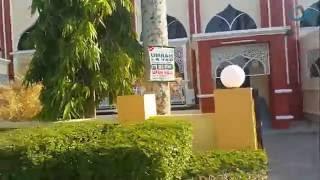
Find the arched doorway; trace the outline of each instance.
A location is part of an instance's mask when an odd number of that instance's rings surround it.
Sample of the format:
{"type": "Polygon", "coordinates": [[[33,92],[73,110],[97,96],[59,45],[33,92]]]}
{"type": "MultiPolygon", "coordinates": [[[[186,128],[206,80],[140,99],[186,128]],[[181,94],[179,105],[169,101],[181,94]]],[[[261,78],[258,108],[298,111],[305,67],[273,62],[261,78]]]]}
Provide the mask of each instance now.
{"type": "Polygon", "coordinates": [[[247,87],[251,87],[251,83],[252,84],[250,80],[253,79],[250,77],[257,76],[262,76],[266,74],[266,72],[264,64],[258,60],[254,59],[250,59],[241,55],[238,56],[229,61],[222,62],[220,65],[218,65],[215,71],[216,76],[216,88],[219,89],[223,89],[225,88],[223,84],[221,82],[220,77],[222,70],[226,67],[230,65],[237,65],[243,68],[244,71],[246,75],[246,77],[245,81],[241,87],[245,88],[247,87]]]}
{"type": "Polygon", "coordinates": [[[269,128],[271,124],[270,102],[269,81],[270,70],[269,55],[269,45],[266,43],[259,43],[257,44],[247,44],[239,45],[225,46],[214,48],[211,51],[212,56],[211,60],[212,68],[212,77],[215,81],[215,85],[216,89],[225,88],[221,82],[220,77],[222,70],[229,65],[238,65],[244,70],[246,75],[246,79],[242,87],[253,88],[257,94],[257,99],[256,104],[259,117],[269,128]]]}

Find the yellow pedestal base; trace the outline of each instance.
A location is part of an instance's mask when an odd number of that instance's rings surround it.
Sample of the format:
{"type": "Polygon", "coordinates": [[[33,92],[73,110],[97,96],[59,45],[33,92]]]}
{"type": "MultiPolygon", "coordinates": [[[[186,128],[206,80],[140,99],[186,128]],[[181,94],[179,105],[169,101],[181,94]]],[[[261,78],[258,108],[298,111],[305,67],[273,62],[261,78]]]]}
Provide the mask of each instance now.
{"type": "MultiPolygon", "coordinates": [[[[193,149],[196,151],[221,150],[245,150],[247,149],[254,150],[258,149],[256,130],[256,124],[254,106],[254,102],[251,89],[228,89],[224,90],[215,90],[215,103],[216,113],[212,114],[177,115],[169,116],[165,116],[161,118],[176,119],[186,120],[192,124],[193,128],[193,134],[194,138],[193,143],[193,149]]],[[[155,95],[146,95],[144,96],[122,96],[118,97],[117,107],[118,109],[118,118],[121,124],[133,124],[142,122],[152,116],[156,116],[156,110],[155,95]]]]}
{"type": "Polygon", "coordinates": [[[117,101],[118,119],[120,123],[124,124],[131,123],[129,124],[139,123],[144,121],[148,119],[149,117],[157,115],[156,110],[155,94],[148,94],[143,96],[137,95],[121,96],[117,97],[117,101]]]}
{"type": "Polygon", "coordinates": [[[257,141],[256,128],[256,124],[254,106],[254,102],[252,94],[252,89],[239,88],[237,89],[231,89],[215,90],[215,102],[216,112],[214,116],[214,135],[215,149],[227,150],[252,149],[258,149],[257,141]]]}

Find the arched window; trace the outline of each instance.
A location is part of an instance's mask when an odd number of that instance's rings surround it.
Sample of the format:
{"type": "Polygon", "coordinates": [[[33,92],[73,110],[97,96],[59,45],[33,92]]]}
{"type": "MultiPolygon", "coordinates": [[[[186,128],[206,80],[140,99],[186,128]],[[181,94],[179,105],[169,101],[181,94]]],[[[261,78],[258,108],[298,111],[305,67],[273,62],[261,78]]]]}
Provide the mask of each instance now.
{"type": "Polygon", "coordinates": [[[311,6],[307,8],[304,12],[303,17],[301,23],[300,22],[301,27],[307,27],[320,26],[320,1],[318,1],[311,6]]]}
{"type": "Polygon", "coordinates": [[[227,61],[223,61],[218,67],[216,70],[216,77],[220,77],[222,70],[229,65],[237,65],[241,67],[246,73],[247,76],[252,76],[268,74],[264,64],[259,60],[255,59],[250,59],[241,55],[237,56],[232,59],[227,61]]]}
{"type": "Polygon", "coordinates": [[[171,16],[167,15],[168,31],[168,38],[171,39],[183,38],[187,37],[187,34],[185,29],[183,25],[180,21],[175,18],[171,16]]]}
{"type": "Polygon", "coordinates": [[[35,29],[36,25],[36,22],[35,24],[28,28],[21,36],[19,40],[17,49],[20,50],[30,50],[35,49],[35,47],[34,43],[31,38],[31,32],[35,29]]]}
{"type": "MultiPolygon", "coordinates": [[[[168,35],[168,39],[172,39],[183,38],[187,37],[187,33],[182,23],[174,17],[167,15],[167,25],[168,35]]],[[[141,32],[140,38],[141,42],[143,39],[142,34],[141,32]]]]}
{"type": "Polygon", "coordinates": [[[213,17],[209,22],[207,26],[205,31],[206,33],[213,32],[231,31],[234,30],[255,29],[257,28],[257,26],[253,19],[246,13],[243,12],[236,9],[232,6],[229,4],[224,10],[213,17]]]}
{"type": "Polygon", "coordinates": [[[244,71],[246,75],[246,77],[245,81],[241,87],[250,87],[250,78],[247,77],[257,75],[262,75],[266,74],[266,70],[264,64],[260,61],[255,59],[251,59],[251,60],[245,57],[241,56],[238,56],[233,59],[228,61],[221,62],[221,64],[217,67],[216,72],[216,85],[218,89],[223,88],[225,88],[222,83],[220,78],[222,70],[226,67],[230,65],[237,65],[241,67],[244,71]]]}
{"type": "Polygon", "coordinates": [[[246,75],[249,76],[263,75],[270,74],[269,59],[269,45],[265,43],[259,43],[255,44],[236,45],[213,48],[212,53],[212,60],[211,58],[212,66],[213,78],[219,78],[222,70],[229,65],[237,65],[247,72],[246,75]]]}

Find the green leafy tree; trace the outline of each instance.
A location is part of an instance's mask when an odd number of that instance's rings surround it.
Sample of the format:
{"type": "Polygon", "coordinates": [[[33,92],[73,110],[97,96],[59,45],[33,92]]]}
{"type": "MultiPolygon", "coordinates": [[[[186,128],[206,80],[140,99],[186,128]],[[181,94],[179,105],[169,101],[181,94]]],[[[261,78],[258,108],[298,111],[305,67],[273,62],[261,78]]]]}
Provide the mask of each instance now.
{"type": "Polygon", "coordinates": [[[128,94],[132,93],[132,84],[143,75],[143,50],[136,38],[136,34],[132,28],[132,7],[131,0],[33,0],[32,5],[32,13],[38,13],[39,17],[33,30],[30,34],[36,50],[25,79],[25,84],[30,85],[41,82],[44,88],[41,93],[40,99],[43,105],[43,109],[40,114],[40,118],[47,120],[65,119],[89,117],[95,117],[95,106],[102,100],[107,97],[113,99],[118,95],[128,94]]]}

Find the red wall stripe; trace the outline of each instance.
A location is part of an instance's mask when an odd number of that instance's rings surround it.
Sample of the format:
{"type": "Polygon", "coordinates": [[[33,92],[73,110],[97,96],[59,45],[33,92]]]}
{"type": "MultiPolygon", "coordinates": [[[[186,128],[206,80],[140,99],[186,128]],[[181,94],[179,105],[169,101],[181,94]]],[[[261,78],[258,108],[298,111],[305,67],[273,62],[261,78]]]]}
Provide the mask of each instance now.
{"type": "Polygon", "coordinates": [[[6,34],[5,32],[6,46],[6,51],[7,59],[11,60],[11,62],[9,65],[9,77],[11,80],[14,79],[13,59],[12,55],[9,54],[12,53],[13,49],[12,36],[12,32],[11,15],[11,1],[9,0],[4,0],[4,4],[3,6],[5,17],[5,28],[6,34]]]}
{"type": "Polygon", "coordinates": [[[261,19],[261,27],[264,28],[269,27],[269,10],[268,1],[270,0],[260,0],[260,9],[261,13],[260,11],[261,19]]]}
{"type": "Polygon", "coordinates": [[[288,36],[288,48],[289,66],[290,72],[291,88],[293,89],[293,93],[289,96],[291,96],[291,106],[290,106],[292,114],[299,119],[302,119],[303,111],[302,105],[303,103],[302,90],[300,82],[299,57],[298,41],[299,35],[299,28],[297,22],[291,19],[291,16],[293,16],[295,11],[294,10],[297,4],[297,0],[286,0],[285,3],[286,17],[287,25],[290,25],[293,33],[288,36]]]}
{"type": "MultiPolygon", "coordinates": [[[[223,46],[222,41],[229,41],[252,40],[256,40],[257,43],[270,43],[270,64],[271,68],[270,81],[270,99],[272,115],[272,126],[275,128],[288,128],[290,124],[288,120],[276,120],[276,116],[287,115],[291,115],[293,109],[290,108],[290,95],[286,94],[276,94],[273,92],[277,89],[285,89],[289,88],[286,81],[286,73],[285,54],[280,52],[284,52],[284,35],[258,35],[260,36],[243,37],[237,38],[233,38],[221,40],[210,40],[198,42],[199,59],[200,77],[199,76],[200,86],[200,94],[211,94],[214,90],[214,80],[212,79],[211,60],[211,48],[223,46]]],[[[200,99],[200,105],[201,111],[206,113],[210,112],[214,112],[214,98],[208,98],[204,99],[200,99]]]]}
{"type": "MultiPolygon", "coordinates": [[[[198,43],[199,59],[199,73],[200,89],[200,93],[201,95],[206,94],[213,94],[214,89],[214,82],[212,78],[211,65],[211,48],[212,46],[216,46],[216,44],[214,44],[218,41],[210,41],[212,42],[207,41],[203,41],[198,43]]],[[[214,99],[212,98],[201,98],[203,99],[199,99],[200,103],[200,108],[202,113],[212,113],[215,111],[214,104],[214,99]]]]}
{"type": "Polygon", "coordinates": [[[5,57],[4,40],[5,42],[4,37],[4,33],[3,35],[4,29],[3,14],[4,13],[3,10],[3,4],[2,2],[4,1],[0,0],[0,49],[1,55],[0,57],[3,58],[5,57]]]}
{"type": "Polygon", "coordinates": [[[188,2],[188,6],[189,22],[190,34],[202,33],[201,26],[201,22],[200,5],[200,0],[189,0],[188,2]]]}
{"type": "Polygon", "coordinates": [[[200,11],[201,13],[200,8],[200,0],[195,0],[196,4],[195,3],[196,11],[196,18],[197,22],[196,23],[197,29],[197,33],[202,33],[201,24],[201,16],[200,11]]]}
{"type": "Polygon", "coordinates": [[[195,30],[195,23],[194,21],[195,17],[194,10],[195,6],[194,5],[194,0],[189,0],[188,3],[188,8],[189,20],[189,24],[190,34],[192,34],[196,33],[195,30]]]}
{"type": "Polygon", "coordinates": [[[283,26],[283,13],[282,0],[270,0],[271,13],[272,27],[283,26]]]}

